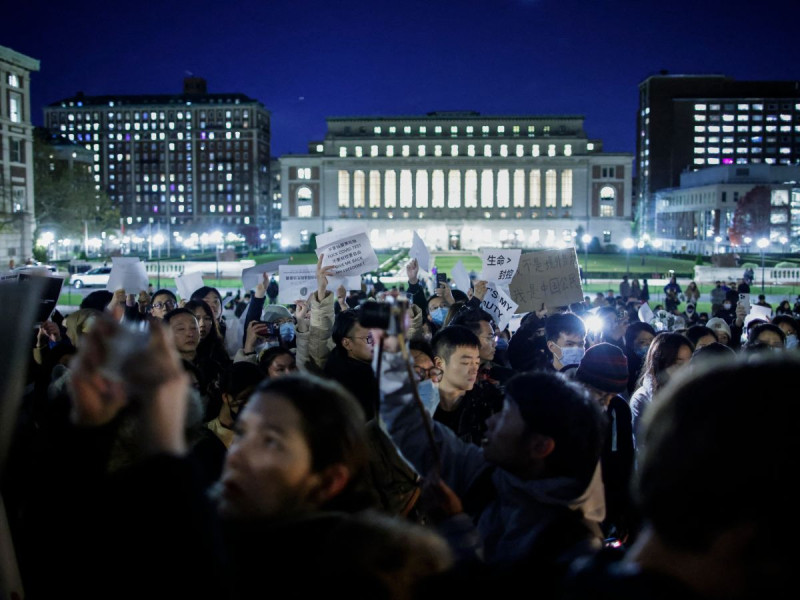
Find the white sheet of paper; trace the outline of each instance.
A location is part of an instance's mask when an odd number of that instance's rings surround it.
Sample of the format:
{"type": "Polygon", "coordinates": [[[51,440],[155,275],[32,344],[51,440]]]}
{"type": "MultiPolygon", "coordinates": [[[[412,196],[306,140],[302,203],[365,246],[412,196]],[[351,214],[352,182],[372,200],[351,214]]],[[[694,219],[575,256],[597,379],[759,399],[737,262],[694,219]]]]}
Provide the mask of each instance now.
{"type": "Polygon", "coordinates": [[[645,323],[650,323],[651,320],[655,318],[655,314],[649,306],[647,302],[643,302],[640,306],[638,310],[638,316],[640,320],[645,323]]]}
{"type": "Polygon", "coordinates": [[[366,230],[362,228],[338,230],[318,235],[316,239],[317,243],[316,255],[324,254],[323,266],[334,265],[336,275],[345,275],[349,276],[358,275],[377,269],[379,265],[378,258],[370,243],[366,230]]]}
{"type": "Polygon", "coordinates": [[[141,291],[147,290],[149,283],[149,279],[145,269],[145,265],[138,258],[122,257],[112,257],[112,267],[106,289],[112,293],[119,289],[123,289],[129,294],[137,294],[141,291]]]}
{"type": "Polygon", "coordinates": [[[335,293],[339,286],[342,285],[347,291],[356,290],[361,290],[361,275],[351,275],[349,276],[337,276],[329,277],[327,289],[335,293]]]}
{"type": "Polygon", "coordinates": [[[278,302],[282,304],[292,304],[299,299],[307,299],[310,294],[315,291],[317,287],[316,278],[316,264],[300,265],[279,265],[279,291],[278,302]]]}
{"type": "Polygon", "coordinates": [[[486,281],[502,283],[507,285],[511,282],[518,268],[521,254],[521,249],[484,249],[482,252],[482,261],[483,267],[481,278],[486,281]]]}
{"type": "Polygon", "coordinates": [[[429,251],[423,240],[415,230],[413,236],[412,245],[409,254],[409,258],[416,258],[420,269],[426,272],[430,272],[431,264],[431,256],[429,251]]]}
{"type": "Polygon", "coordinates": [[[490,281],[487,285],[487,291],[480,308],[491,315],[497,326],[498,331],[504,330],[508,325],[518,306],[509,296],[499,289],[490,281]]]}
{"type": "Polygon", "coordinates": [[[753,315],[754,317],[759,319],[763,319],[769,322],[771,319],[771,315],[772,311],[769,307],[761,306],[753,304],[750,309],[749,315],[753,315]]]}
{"type": "Polygon", "coordinates": [[[451,272],[451,278],[457,289],[466,292],[470,289],[471,285],[469,275],[464,266],[462,261],[460,259],[454,266],[451,272]]]}
{"type": "Polygon", "coordinates": [[[247,268],[242,271],[242,281],[244,290],[249,291],[254,289],[262,279],[262,274],[267,273],[271,275],[274,275],[278,273],[278,267],[282,264],[288,264],[288,259],[278,261],[274,261],[257,265],[247,268]]]}
{"type": "Polygon", "coordinates": [[[204,286],[205,285],[200,271],[192,271],[194,272],[184,273],[175,278],[175,284],[180,298],[188,301],[194,291],[204,286]]]}

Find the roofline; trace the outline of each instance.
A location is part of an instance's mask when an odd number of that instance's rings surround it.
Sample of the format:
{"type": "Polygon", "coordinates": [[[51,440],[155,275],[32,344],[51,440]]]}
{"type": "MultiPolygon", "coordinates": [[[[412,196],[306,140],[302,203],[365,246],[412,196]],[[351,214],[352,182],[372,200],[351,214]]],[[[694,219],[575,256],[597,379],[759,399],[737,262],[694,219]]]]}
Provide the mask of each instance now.
{"type": "Polygon", "coordinates": [[[481,115],[477,113],[475,114],[436,114],[414,115],[378,116],[352,116],[326,117],[326,121],[340,122],[349,121],[386,121],[409,120],[483,120],[511,120],[515,119],[526,120],[570,120],[581,119],[585,120],[585,115],[481,115]]]}

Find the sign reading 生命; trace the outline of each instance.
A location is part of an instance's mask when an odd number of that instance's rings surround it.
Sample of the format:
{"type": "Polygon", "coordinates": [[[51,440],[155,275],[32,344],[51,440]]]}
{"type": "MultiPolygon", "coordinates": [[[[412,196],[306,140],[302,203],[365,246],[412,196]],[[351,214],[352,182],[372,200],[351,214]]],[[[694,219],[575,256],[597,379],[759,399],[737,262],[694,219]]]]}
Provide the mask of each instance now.
{"type": "Polygon", "coordinates": [[[486,281],[508,285],[513,279],[518,268],[521,254],[521,249],[483,249],[482,256],[483,267],[481,278],[486,281]]]}
{"type": "Polygon", "coordinates": [[[540,310],[545,307],[563,306],[584,300],[577,258],[574,246],[566,249],[537,251],[524,254],[520,257],[519,267],[515,276],[509,287],[511,298],[518,303],[518,312],[527,312],[540,310]]]}

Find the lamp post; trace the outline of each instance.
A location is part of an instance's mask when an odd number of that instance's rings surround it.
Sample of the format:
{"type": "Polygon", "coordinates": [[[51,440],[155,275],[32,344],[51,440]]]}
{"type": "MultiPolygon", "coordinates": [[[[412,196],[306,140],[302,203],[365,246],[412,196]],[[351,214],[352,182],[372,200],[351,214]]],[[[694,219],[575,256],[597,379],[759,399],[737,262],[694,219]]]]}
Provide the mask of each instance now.
{"type": "Polygon", "coordinates": [[[770,243],[767,238],[762,238],[757,241],[757,246],[759,247],[761,254],[761,268],[762,272],[761,293],[764,294],[765,292],[765,271],[764,252],[766,248],[770,243]]]}
{"type": "Polygon", "coordinates": [[[585,258],[584,275],[584,283],[588,285],[588,245],[590,244],[592,237],[588,234],[584,234],[581,239],[583,243],[584,247],[585,258]]]}
{"type": "Polygon", "coordinates": [[[630,250],[634,247],[635,241],[631,238],[626,238],[623,242],[623,246],[626,251],[626,274],[630,274],[629,266],[630,250]]]}

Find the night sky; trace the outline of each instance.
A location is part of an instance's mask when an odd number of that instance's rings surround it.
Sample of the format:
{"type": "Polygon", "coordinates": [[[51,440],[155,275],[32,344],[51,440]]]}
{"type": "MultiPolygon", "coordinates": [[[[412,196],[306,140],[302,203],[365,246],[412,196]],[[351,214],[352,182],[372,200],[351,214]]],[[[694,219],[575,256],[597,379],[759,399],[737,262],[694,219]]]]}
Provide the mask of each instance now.
{"type": "Polygon", "coordinates": [[[209,92],[241,92],[261,101],[272,113],[272,154],[305,153],[308,141],[324,137],[326,116],[423,114],[435,110],[475,110],[485,114],[584,114],[587,135],[604,140],[605,151],[634,152],[638,82],[664,69],[672,73],[721,73],[740,79],[800,79],[800,45],[795,32],[800,6],[795,0],[650,2],[646,0],[408,0],[275,0],[158,2],[118,0],[67,2],[24,0],[5,6],[0,44],[41,60],[41,70],[32,77],[33,123],[41,124],[43,106],[82,91],[88,95],[159,93],[179,93],[187,73],[207,78],[209,92]]]}

